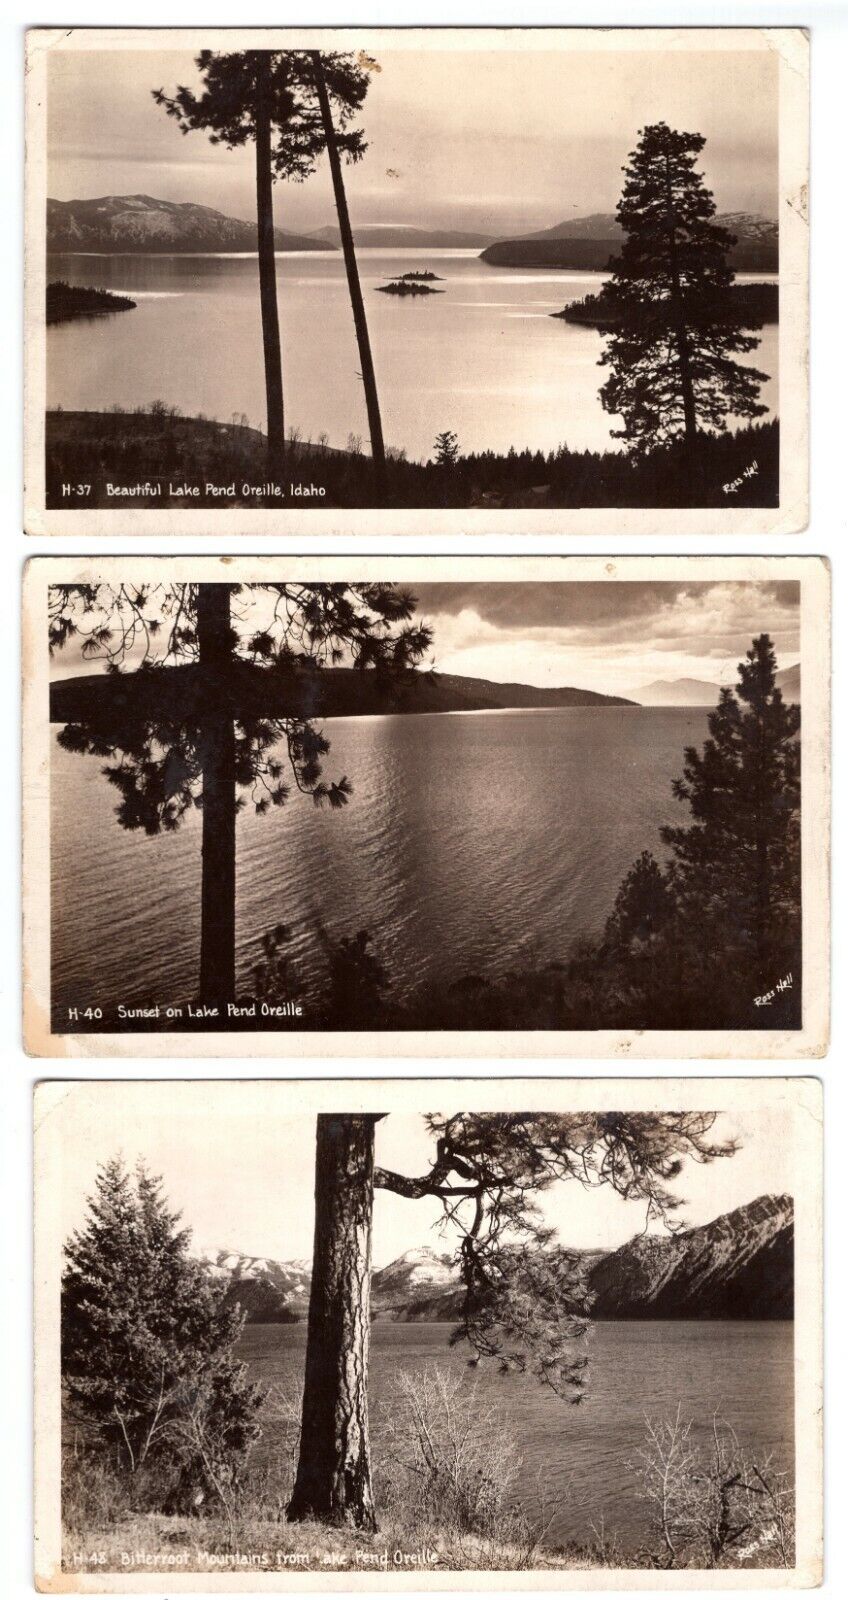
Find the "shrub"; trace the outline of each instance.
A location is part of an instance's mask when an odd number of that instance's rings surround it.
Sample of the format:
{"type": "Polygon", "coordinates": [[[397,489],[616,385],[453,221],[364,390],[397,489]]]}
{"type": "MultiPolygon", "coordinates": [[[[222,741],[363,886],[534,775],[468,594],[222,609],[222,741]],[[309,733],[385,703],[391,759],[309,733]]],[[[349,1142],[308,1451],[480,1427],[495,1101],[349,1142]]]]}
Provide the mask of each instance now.
{"type": "Polygon", "coordinates": [[[645,1443],[632,1467],[639,1483],[641,1496],[649,1503],[655,1543],[646,1553],[651,1567],[708,1569],[794,1565],[794,1492],[789,1474],[775,1469],[770,1457],[759,1463],[745,1455],[731,1425],[715,1413],[706,1444],[698,1443],[693,1434],[693,1419],[684,1420],[680,1405],[673,1418],[646,1421],[645,1443]]]}
{"type": "Polygon", "coordinates": [[[522,1464],[517,1448],[498,1413],[481,1398],[479,1379],[468,1380],[444,1365],[433,1365],[400,1372],[395,1378],[389,1402],[383,1407],[380,1455],[393,1469],[391,1480],[382,1485],[387,1503],[408,1505],[413,1516],[443,1530],[484,1534],[503,1529],[505,1517],[513,1504],[511,1493],[522,1464]]]}

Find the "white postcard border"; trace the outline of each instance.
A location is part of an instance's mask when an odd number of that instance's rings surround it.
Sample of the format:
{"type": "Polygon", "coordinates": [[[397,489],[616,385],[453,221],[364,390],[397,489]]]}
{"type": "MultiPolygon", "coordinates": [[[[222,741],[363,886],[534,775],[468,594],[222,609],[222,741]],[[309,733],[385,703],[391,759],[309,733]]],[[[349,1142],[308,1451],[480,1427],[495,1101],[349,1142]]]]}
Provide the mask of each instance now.
{"type": "Polygon", "coordinates": [[[135,535],[312,535],[321,538],[346,534],[426,536],[500,534],[575,535],[649,534],[659,536],[792,534],[805,530],[808,516],[809,404],[809,32],[802,28],[633,28],[457,28],[255,29],[33,28],[27,35],[26,131],[25,484],[24,532],[34,535],[69,535],[81,538],[135,535]],[[70,511],[45,509],[46,320],[47,58],[51,50],[220,49],[268,47],[430,51],[441,48],[511,50],[690,50],[694,34],[700,51],[771,49],[779,56],[779,233],[780,267],[779,382],[781,438],[779,508],[706,508],[666,509],[598,508],[545,510],[415,509],[154,510],[137,507],[70,511]]]}
{"type": "Polygon", "coordinates": [[[29,1054],[48,1057],[249,1058],[413,1057],[510,1059],[514,1056],[601,1059],[811,1059],[826,1053],[829,1035],[830,873],[830,565],[818,556],[439,557],[285,556],[221,557],[133,555],[128,557],[31,557],[25,571],[23,643],[24,697],[24,1040],[29,1054]],[[47,649],[47,588],[54,583],[111,581],[149,582],[153,568],[167,568],[168,581],[252,582],[308,579],[312,581],[533,581],[799,581],[801,590],[802,744],[802,849],[803,1027],[796,1031],[739,1030],[551,1032],[405,1032],[52,1034],[50,1022],[50,786],[49,659],[47,649]]]}

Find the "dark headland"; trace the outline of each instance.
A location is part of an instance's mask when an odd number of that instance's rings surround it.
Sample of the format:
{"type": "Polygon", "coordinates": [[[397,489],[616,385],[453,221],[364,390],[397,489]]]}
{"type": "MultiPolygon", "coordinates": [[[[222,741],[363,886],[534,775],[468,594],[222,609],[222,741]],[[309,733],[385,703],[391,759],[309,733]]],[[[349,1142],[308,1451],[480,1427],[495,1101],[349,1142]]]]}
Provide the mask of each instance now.
{"type": "Polygon", "coordinates": [[[137,304],[131,298],[100,289],[72,286],[63,281],[48,283],[46,291],[46,321],[49,326],[72,320],[97,316],[135,309],[137,304]]]}

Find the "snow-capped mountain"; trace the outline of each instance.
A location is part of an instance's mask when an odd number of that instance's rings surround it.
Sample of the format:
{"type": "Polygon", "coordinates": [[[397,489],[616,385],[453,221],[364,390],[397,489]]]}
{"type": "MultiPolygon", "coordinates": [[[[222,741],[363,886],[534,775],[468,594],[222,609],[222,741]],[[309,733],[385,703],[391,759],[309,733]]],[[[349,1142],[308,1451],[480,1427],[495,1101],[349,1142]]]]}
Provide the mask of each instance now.
{"type": "MultiPolygon", "coordinates": [[[[673,1235],[663,1233],[638,1235],[615,1251],[582,1251],[596,1317],[604,1319],[792,1318],[794,1245],[793,1202],[787,1195],[766,1195],[704,1225],[673,1235]]],[[[460,1312],[464,1290],[451,1257],[424,1246],[408,1251],[372,1275],[372,1309],[375,1320],[408,1321],[455,1321],[460,1312]]],[[[221,1250],[200,1253],[212,1276],[228,1281],[251,1321],[291,1321],[305,1318],[308,1307],[311,1265],[305,1260],[286,1262],[221,1250]]]]}
{"type": "Polygon", "coordinates": [[[213,1277],[227,1282],[251,1321],[296,1321],[307,1313],[311,1276],[311,1262],[300,1260],[282,1262],[265,1257],[252,1256],[229,1250],[204,1250],[199,1253],[199,1258],[213,1277]]]}

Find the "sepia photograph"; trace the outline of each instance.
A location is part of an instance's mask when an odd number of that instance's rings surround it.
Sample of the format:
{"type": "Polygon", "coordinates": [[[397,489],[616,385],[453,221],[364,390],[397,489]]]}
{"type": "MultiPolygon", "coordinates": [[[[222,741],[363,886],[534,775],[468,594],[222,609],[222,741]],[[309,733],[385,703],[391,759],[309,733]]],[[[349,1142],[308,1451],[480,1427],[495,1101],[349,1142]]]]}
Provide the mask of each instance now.
{"type": "Polygon", "coordinates": [[[381,511],[388,532],[477,530],[795,532],[807,524],[807,35],[803,29],[589,29],[163,30],[33,29],[28,36],[27,531],[37,533],[372,530],[381,511]]]}
{"type": "Polygon", "coordinates": [[[613,1587],[624,1572],[640,1586],[811,1586],[820,1580],[821,1087],[814,1079],[530,1080],[492,1082],[54,1082],[36,1087],[37,1337],[37,1575],[42,1592],[88,1591],[179,1588],[383,1587],[491,1587],[613,1587]]]}
{"type": "Polygon", "coordinates": [[[609,1053],[817,1055],[827,1044],[829,572],[819,558],[312,559],[106,558],[92,565],[46,557],[28,563],[25,602],[26,1034],[33,1053],[230,1053],[233,1041],[264,1054],[389,1049],[510,1050],[509,1038],[551,1053],[609,1053]]]}

